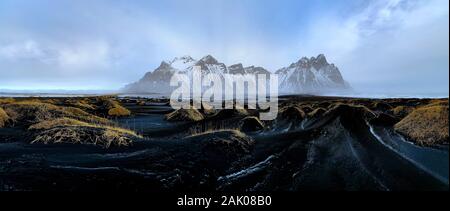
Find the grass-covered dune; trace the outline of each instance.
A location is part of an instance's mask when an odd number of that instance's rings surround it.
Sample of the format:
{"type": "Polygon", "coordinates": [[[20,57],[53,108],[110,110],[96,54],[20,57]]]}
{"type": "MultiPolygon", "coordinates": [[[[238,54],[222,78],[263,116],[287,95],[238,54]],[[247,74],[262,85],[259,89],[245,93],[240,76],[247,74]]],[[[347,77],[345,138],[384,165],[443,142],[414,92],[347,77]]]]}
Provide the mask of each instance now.
{"type": "Polygon", "coordinates": [[[428,146],[429,145],[444,144],[448,145],[449,141],[449,106],[447,101],[442,101],[438,102],[433,102],[428,105],[412,110],[408,115],[395,125],[395,130],[413,140],[420,145],[428,146]]]}
{"type": "Polygon", "coordinates": [[[9,119],[9,117],[4,110],[0,107],[0,128],[5,126],[6,123],[9,119]]]}
{"type": "MultiPolygon", "coordinates": [[[[384,124],[411,141],[423,146],[448,145],[449,141],[448,130],[448,99],[374,99],[301,97],[301,98],[292,97],[288,100],[280,100],[278,118],[274,121],[263,122],[258,119],[258,112],[242,108],[231,110],[215,110],[211,108],[173,110],[165,114],[164,119],[169,122],[184,122],[194,127],[199,124],[209,125],[213,123],[220,126],[211,129],[206,127],[200,131],[212,131],[216,129],[238,129],[243,132],[263,131],[279,127],[283,124],[292,129],[302,127],[303,123],[308,122],[314,124],[336,116],[350,115],[347,107],[359,109],[370,115],[369,122],[377,124],[384,124]]],[[[118,127],[113,120],[117,118],[129,116],[133,113],[143,113],[133,109],[142,109],[153,103],[163,104],[167,101],[156,101],[149,99],[119,99],[114,96],[99,96],[97,97],[48,98],[0,98],[0,127],[23,127],[35,135],[30,143],[74,143],[100,145],[106,148],[113,145],[122,146],[127,146],[131,144],[133,137],[140,137],[133,131],[118,127]]]]}
{"type": "Polygon", "coordinates": [[[166,115],[165,118],[168,121],[186,121],[193,122],[200,121],[204,119],[204,117],[197,109],[191,108],[193,109],[180,109],[172,112],[166,115]]]}
{"type": "MultiPolygon", "coordinates": [[[[376,119],[371,120],[372,123],[384,124],[393,127],[394,131],[402,135],[408,140],[421,146],[449,145],[449,98],[435,99],[376,99],[327,97],[319,98],[309,97],[304,97],[297,100],[292,100],[282,101],[279,107],[279,117],[290,121],[297,121],[305,119],[314,119],[319,120],[340,106],[349,106],[361,108],[376,117],[376,119]]],[[[347,111],[338,111],[338,116],[346,115],[347,111]]]]}
{"type": "Polygon", "coordinates": [[[0,149],[5,156],[0,156],[2,183],[7,185],[0,187],[9,190],[76,190],[187,191],[282,191],[331,190],[448,190],[448,99],[376,99],[304,96],[289,96],[280,99],[278,116],[272,121],[260,120],[259,115],[265,110],[253,110],[240,106],[235,109],[221,110],[206,106],[198,109],[185,109],[175,110],[168,105],[169,99],[151,99],[135,97],[119,98],[112,96],[96,97],[46,98],[0,98],[0,149]],[[426,173],[422,167],[430,169],[426,173]]]}
{"type": "Polygon", "coordinates": [[[111,146],[130,146],[134,138],[141,138],[133,131],[118,127],[114,122],[108,119],[109,118],[120,116],[127,116],[131,114],[129,110],[121,106],[119,102],[113,97],[102,96],[83,99],[68,99],[62,98],[44,99],[32,98],[10,99],[0,99],[0,127],[18,127],[23,128],[30,132],[32,137],[30,143],[41,143],[48,144],[57,143],[86,144],[99,146],[107,148],[111,146]]]}
{"type": "Polygon", "coordinates": [[[39,131],[37,135],[31,143],[42,143],[46,144],[53,143],[73,143],[98,145],[107,148],[111,146],[128,146],[132,144],[132,137],[139,137],[136,133],[130,130],[108,125],[94,124],[68,118],[57,118],[59,119],[46,120],[30,126],[29,129],[32,130],[39,131]]]}

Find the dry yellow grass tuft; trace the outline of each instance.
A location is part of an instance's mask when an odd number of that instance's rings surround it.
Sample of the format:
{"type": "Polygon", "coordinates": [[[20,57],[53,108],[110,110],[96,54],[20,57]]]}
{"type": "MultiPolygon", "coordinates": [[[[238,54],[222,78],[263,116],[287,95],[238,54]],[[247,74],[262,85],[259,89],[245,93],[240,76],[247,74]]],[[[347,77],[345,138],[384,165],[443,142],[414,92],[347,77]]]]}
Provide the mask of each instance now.
{"type": "Polygon", "coordinates": [[[394,115],[398,117],[402,117],[402,118],[406,116],[414,110],[414,108],[413,107],[403,106],[399,106],[395,107],[395,108],[391,110],[394,115]]]}
{"type": "Polygon", "coordinates": [[[82,110],[78,108],[70,107],[63,107],[61,108],[67,116],[62,116],[65,117],[70,117],[81,120],[87,122],[91,123],[106,124],[111,124],[111,122],[107,119],[93,115],[82,110]]]}
{"type": "Polygon", "coordinates": [[[64,117],[62,118],[54,119],[50,120],[46,120],[32,125],[28,128],[30,129],[41,130],[49,129],[57,127],[72,126],[99,128],[103,128],[122,133],[134,136],[138,136],[135,132],[130,130],[110,125],[106,125],[89,123],[81,121],[74,119],[64,117]]]}
{"type": "Polygon", "coordinates": [[[1,98],[0,101],[0,105],[3,104],[7,104],[15,102],[15,99],[11,98],[1,98]]]}
{"type": "Polygon", "coordinates": [[[122,128],[112,126],[92,124],[69,118],[57,118],[59,119],[48,120],[40,122],[29,127],[32,130],[41,130],[31,143],[42,143],[46,144],[55,143],[63,143],[80,144],[97,145],[106,148],[113,146],[129,146],[132,142],[133,138],[143,138],[132,131],[122,128]]]}
{"type": "Polygon", "coordinates": [[[51,104],[43,103],[32,101],[20,101],[22,102],[17,102],[5,105],[4,107],[6,112],[10,114],[14,113],[13,117],[13,121],[24,122],[29,122],[33,123],[48,119],[51,119],[57,116],[61,116],[63,113],[59,107],[51,104]]]}
{"type": "Polygon", "coordinates": [[[5,110],[13,121],[17,122],[28,123],[34,124],[42,121],[65,117],[71,118],[87,122],[94,123],[108,124],[111,122],[109,120],[90,114],[78,108],[68,107],[60,107],[52,104],[39,102],[35,101],[23,101],[4,105],[5,110]]]}
{"type": "Polygon", "coordinates": [[[447,107],[449,103],[449,99],[432,99],[434,100],[430,100],[429,104],[425,106],[428,106],[441,105],[446,106],[447,104],[447,107]]]}
{"type": "MultiPolygon", "coordinates": [[[[110,120],[96,116],[81,109],[91,110],[96,108],[85,100],[72,100],[66,101],[47,99],[43,100],[32,98],[27,99],[2,101],[0,113],[0,125],[2,128],[7,120],[19,123],[25,126],[31,125],[27,129],[34,131],[34,137],[31,143],[73,143],[97,145],[107,148],[111,146],[129,146],[134,138],[143,138],[132,131],[114,126],[110,120]],[[57,105],[71,105],[79,107],[66,107],[57,105]]],[[[116,102],[112,101],[107,105],[111,106],[111,110],[110,115],[129,115],[129,111],[122,107],[116,102]]]]}
{"type": "Polygon", "coordinates": [[[119,105],[119,103],[113,99],[105,98],[99,98],[99,102],[100,106],[101,107],[105,109],[111,109],[119,105]]]}
{"type": "Polygon", "coordinates": [[[103,110],[107,111],[107,115],[111,117],[116,117],[127,116],[131,115],[131,112],[127,109],[125,107],[121,106],[119,102],[112,98],[109,98],[106,96],[99,98],[100,106],[103,110]]]}
{"type": "Polygon", "coordinates": [[[91,124],[77,120],[65,117],[63,118],[61,118],[50,120],[41,121],[41,122],[34,124],[29,127],[30,130],[41,130],[50,129],[55,127],[70,126],[87,126],[85,127],[93,126],[91,124]]]}
{"type": "Polygon", "coordinates": [[[420,145],[426,146],[430,146],[440,144],[449,144],[449,107],[447,102],[447,105],[437,104],[428,105],[423,107],[418,108],[413,111],[403,119],[395,125],[395,130],[411,139],[420,145]]]}
{"type": "Polygon", "coordinates": [[[179,109],[170,113],[165,116],[166,120],[171,121],[190,121],[194,122],[196,121],[200,121],[204,119],[204,117],[198,110],[194,109],[179,109]]]}
{"type": "Polygon", "coordinates": [[[76,100],[74,101],[68,102],[68,105],[72,107],[78,108],[84,110],[90,110],[92,111],[96,109],[96,107],[85,100],[76,100]]]}
{"type": "Polygon", "coordinates": [[[102,145],[107,148],[112,145],[119,146],[128,146],[132,144],[132,139],[130,139],[130,135],[117,130],[106,129],[103,133],[102,137],[101,138],[105,144],[102,145]]]}
{"type": "Polygon", "coordinates": [[[127,109],[119,105],[118,107],[115,107],[111,109],[109,109],[108,114],[110,116],[118,117],[123,116],[127,116],[131,115],[131,112],[127,109]]]}
{"type": "Polygon", "coordinates": [[[9,117],[5,111],[0,107],[0,128],[5,126],[7,121],[9,120],[9,117]]]}

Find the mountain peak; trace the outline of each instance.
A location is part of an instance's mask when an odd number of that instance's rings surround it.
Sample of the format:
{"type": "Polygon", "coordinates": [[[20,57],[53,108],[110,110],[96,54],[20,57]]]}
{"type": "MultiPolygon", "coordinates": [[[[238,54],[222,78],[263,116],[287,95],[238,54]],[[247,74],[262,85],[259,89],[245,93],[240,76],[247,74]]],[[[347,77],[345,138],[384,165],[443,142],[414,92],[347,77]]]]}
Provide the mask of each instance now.
{"type": "MultiPolygon", "coordinates": [[[[316,93],[329,91],[348,90],[350,87],[343,78],[338,68],[333,64],[329,64],[326,58],[322,53],[314,57],[303,57],[289,66],[280,69],[276,72],[279,78],[279,89],[281,93],[316,93]]],[[[192,71],[194,66],[200,66],[202,73],[207,74],[213,73],[218,74],[225,78],[249,74],[271,74],[271,72],[261,67],[255,66],[250,66],[244,67],[242,63],[238,63],[227,67],[224,63],[219,63],[212,55],[208,55],[199,60],[195,60],[189,56],[177,57],[171,61],[163,62],[155,71],[147,73],[141,80],[126,87],[127,91],[137,92],[150,90],[164,93],[169,92],[174,88],[170,86],[171,76],[176,73],[188,74],[192,71]],[[232,76],[227,75],[232,74],[232,76]]]]}
{"type": "Polygon", "coordinates": [[[234,74],[245,74],[245,71],[243,65],[240,63],[236,64],[235,64],[228,67],[228,69],[229,73],[234,74]]]}
{"type": "Polygon", "coordinates": [[[167,62],[166,61],[162,61],[160,65],[157,69],[167,69],[171,67],[171,65],[167,62]]]}
{"type": "Polygon", "coordinates": [[[328,63],[325,56],[323,55],[325,54],[320,54],[316,57],[319,62],[321,62],[328,63]]]}
{"type": "Polygon", "coordinates": [[[176,57],[171,61],[169,63],[171,67],[178,70],[182,70],[194,64],[195,62],[195,60],[190,56],[183,56],[181,57],[176,57]]]}
{"type": "Polygon", "coordinates": [[[239,64],[235,64],[228,67],[231,68],[236,68],[243,69],[244,68],[242,64],[243,63],[237,63],[239,64]]]}
{"type": "Polygon", "coordinates": [[[310,60],[310,61],[312,64],[316,69],[320,69],[321,67],[329,65],[329,63],[327,61],[326,56],[325,58],[324,54],[320,54],[316,57],[312,57],[310,60]]]}
{"type": "Polygon", "coordinates": [[[208,55],[204,57],[200,60],[207,64],[217,64],[218,62],[213,56],[209,55],[208,55]]]}
{"type": "Polygon", "coordinates": [[[309,59],[307,57],[303,57],[296,63],[302,64],[309,63],[309,59]]]}
{"type": "Polygon", "coordinates": [[[186,63],[194,61],[194,59],[190,56],[186,56],[188,55],[180,57],[175,57],[171,62],[171,64],[176,62],[180,61],[184,63],[186,63]]]}

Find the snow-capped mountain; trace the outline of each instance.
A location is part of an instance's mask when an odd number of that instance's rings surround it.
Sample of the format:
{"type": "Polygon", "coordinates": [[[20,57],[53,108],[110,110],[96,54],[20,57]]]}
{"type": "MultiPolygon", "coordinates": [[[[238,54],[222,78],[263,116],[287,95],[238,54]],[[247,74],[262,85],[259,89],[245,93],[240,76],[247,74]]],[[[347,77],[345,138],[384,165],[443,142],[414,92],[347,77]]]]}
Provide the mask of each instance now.
{"type": "MultiPolygon", "coordinates": [[[[271,72],[261,67],[252,66],[244,67],[241,63],[228,66],[218,61],[210,55],[208,55],[199,60],[196,60],[189,56],[177,57],[169,61],[163,61],[158,68],[151,72],[146,73],[144,77],[138,81],[124,87],[123,91],[127,93],[170,93],[174,88],[169,85],[171,77],[175,73],[184,73],[189,75],[195,66],[199,66],[203,74],[213,73],[220,74],[224,77],[227,73],[236,76],[250,74],[270,74],[271,72]]],[[[328,92],[333,91],[347,90],[350,86],[344,80],[337,67],[333,64],[328,63],[324,55],[319,55],[317,58],[313,57],[309,59],[303,58],[287,67],[281,69],[275,72],[279,75],[279,93],[295,93],[299,94],[328,92]]]]}
{"type": "Polygon", "coordinates": [[[183,70],[188,68],[189,67],[194,66],[197,61],[192,58],[193,57],[188,56],[185,56],[181,57],[177,57],[172,60],[173,61],[168,62],[169,65],[175,69],[179,70],[183,70]]]}
{"type": "Polygon", "coordinates": [[[335,93],[345,91],[350,89],[350,85],[344,80],[338,68],[333,64],[329,64],[323,54],[321,54],[316,57],[312,57],[309,59],[305,57],[301,58],[298,62],[294,63],[287,67],[280,69],[275,73],[279,75],[279,93],[335,93]]]}

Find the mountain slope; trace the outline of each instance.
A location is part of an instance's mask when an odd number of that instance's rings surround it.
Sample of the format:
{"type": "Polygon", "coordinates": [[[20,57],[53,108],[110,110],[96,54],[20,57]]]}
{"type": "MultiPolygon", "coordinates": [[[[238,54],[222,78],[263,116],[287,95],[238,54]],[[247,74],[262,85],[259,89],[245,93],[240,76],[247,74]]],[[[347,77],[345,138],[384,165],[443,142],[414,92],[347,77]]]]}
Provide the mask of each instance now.
{"type": "MultiPolygon", "coordinates": [[[[177,57],[170,61],[163,61],[159,67],[152,72],[146,73],[144,77],[135,83],[130,84],[123,88],[123,91],[127,93],[169,93],[175,88],[169,86],[171,76],[175,73],[184,73],[189,75],[195,66],[199,66],[203,74],[213,73],[222,75],[222,77],[229,77],[223,74],[241,75],[252,74],[271,74],[271,72],[261,67],[250,66],[245,68],[241,63],[228,66],[220,62],[211,55],[207,55],[198,61],[189,56],[177,57]]],[[[318,93],[332,92],[334,93],[349,90],[350,86],[343,78],[338,68],[333,64],[328,63],[324,55],[320,55],[309,59],[305,57],[287,67],[281,69],[275,72],[279,75],[279,92],[293,94],[318,93]]]]}
{"type": "Polygon", "coordinates": [[[338,68],[333,64],[329,64],[323,54],[321,54],[316,57],[312,57],[309,59],[305,57],[301,58],[298,62],[292,63],[289,67],[285,67],[275,72],[279,75],[280,93],[308,93],[339,92],[347,90],[350,88],[349,84],[344,80],[338,68]]]}

